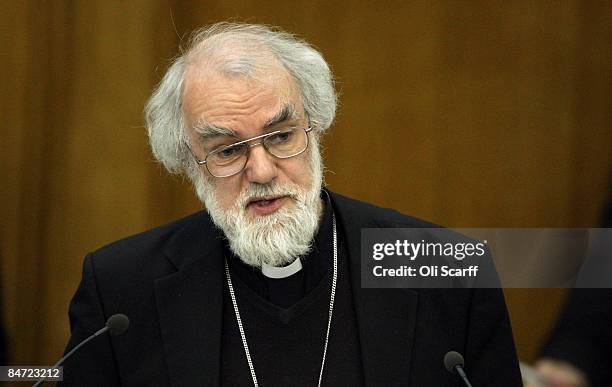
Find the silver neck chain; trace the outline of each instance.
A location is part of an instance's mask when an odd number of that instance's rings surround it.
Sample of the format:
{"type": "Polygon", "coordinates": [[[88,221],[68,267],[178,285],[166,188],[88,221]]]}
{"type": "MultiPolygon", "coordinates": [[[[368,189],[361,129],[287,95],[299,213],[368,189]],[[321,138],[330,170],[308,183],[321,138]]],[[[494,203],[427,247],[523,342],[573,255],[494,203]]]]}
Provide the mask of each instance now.
{"type": "MultiPolygon", "coordinates": [[[[320,387],[321,385],[327,352],[333,312],[336,288],[338,272],[337,267],[337,235],[335,215],[332,212],[333,238],[333,275],[332,284],[329,307],[328,320],[320,371],[318,382],[318,386],[320,387]]],[[[233,287],[227,260],[225,260],[225,271],[229,290],[236,318],[242,341],[243,346],[254,385],[255,387],[259,386],[254,367],[251,357],[246,337],[239,311],[233,287]]]]}

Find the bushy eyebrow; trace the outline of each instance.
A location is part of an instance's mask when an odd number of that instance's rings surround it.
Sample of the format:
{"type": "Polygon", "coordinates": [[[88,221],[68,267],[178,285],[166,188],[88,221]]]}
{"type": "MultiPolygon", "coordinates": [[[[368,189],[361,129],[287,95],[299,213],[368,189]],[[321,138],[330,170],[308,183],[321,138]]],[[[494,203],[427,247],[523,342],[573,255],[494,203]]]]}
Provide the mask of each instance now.
{"type": "Polygon", "coordinates": [[[297,115],[293,106],[289,104],[285,104],[281,110],[273,117],[269,120],[268,120],[264,126],[265,129],[269,129],[271,127],[275,125],[292,119],[296,119],[297,115]]]}
{"type": "MultiPolygon", "coordinates": [[[[237,134],[233,129],[202,122],[194,126],[194,129],[199,135],[201,142],[215,137],[233,137],[238,138],[237,134]]],[[[298,117],[292,105],[286,103],[279,112],[275,116],[268,120],[264,126],[264,129],[268,129],[280,123],[297,118],[298,117]]]]}
{"type": "Polygon", "coordinates": [[[194,127],[195,132],[199,134],[200,139],[203,140],[209,139],[215,137],[223,136],[234,137],[238,137],[235,131],[229,128],[221,127],[216,125],[205,123],[200,123],[194,127]]]}

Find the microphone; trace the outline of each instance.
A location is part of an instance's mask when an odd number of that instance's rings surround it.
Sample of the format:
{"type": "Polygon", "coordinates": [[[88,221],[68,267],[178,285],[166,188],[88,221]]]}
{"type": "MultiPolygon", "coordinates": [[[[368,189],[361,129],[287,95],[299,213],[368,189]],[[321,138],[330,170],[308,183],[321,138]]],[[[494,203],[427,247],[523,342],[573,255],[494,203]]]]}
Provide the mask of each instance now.
{"type": "Polygon", "coordinates": [[[108,328],[109,332],[112,336],[116,336],[122,334],[128,329],[129,325],[129,319],[126,315],[122,314],[114,314],[106,321],[105,327],[101,330],[108,328]]]}
{"type": "Polygon", "coordinates": [[[457,374],[460,376],[467,387],[472,387],[463,368],[464,364],[464,360],[463,356],[459,353],[455,351],[450,351],[445,354],[444,359],[444,363],[445,367],[450,373],[457,374]]]}
{"type": "MultiPolygon", "coordinates": [[[[52,367],[54,368],[59,366],[75,352],[84,345],[91,340],[96,337],[108,331],[110,335],[115,336],[119,335],[123,333],[128,329],[129,325],[129,319],[126,315],[122,314],[115,314],[110,316],[106,322],[104,327],[100,329],[96,332],[82,341],[77,345],[70,351],[56,362],[52,367]]],[[[44,378],[40,378],[32,387],[38,387],[44,382],[44,378]]]]}

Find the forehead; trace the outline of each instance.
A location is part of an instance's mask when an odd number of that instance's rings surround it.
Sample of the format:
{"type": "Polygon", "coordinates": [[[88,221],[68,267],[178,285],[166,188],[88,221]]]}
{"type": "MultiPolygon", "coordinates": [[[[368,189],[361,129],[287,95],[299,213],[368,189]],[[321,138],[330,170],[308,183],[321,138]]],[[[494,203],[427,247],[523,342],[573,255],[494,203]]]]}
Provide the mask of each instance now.
{"type": "Polygon", "coordinates": [[[302,112],[302,104],[293,79],[284,68],[273,67],[260,76],[253,77],[242,75],[227,75],[189,65],[185,72],[183,96],[183,110],[188,127],[192,127],[198,123],[206,123],[230,128],[238,132],[247,127],[260,127],[268,120],[277,114],[283,106],[290,105],[298,112],[302,112]]]}

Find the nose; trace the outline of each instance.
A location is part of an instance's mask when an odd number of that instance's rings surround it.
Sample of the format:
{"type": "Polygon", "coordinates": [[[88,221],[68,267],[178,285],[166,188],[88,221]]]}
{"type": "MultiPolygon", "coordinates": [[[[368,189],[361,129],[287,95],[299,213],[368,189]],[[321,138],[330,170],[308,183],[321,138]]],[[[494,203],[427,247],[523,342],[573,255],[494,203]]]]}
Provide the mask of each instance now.
{"type": "Polygon", "coordinates": [[[248,160],[244,172],[249,182],[264,184],[268,183],[275,179],[277,175],[276,159],[263,148],[260,143],[251,145],[248,160]]]}

